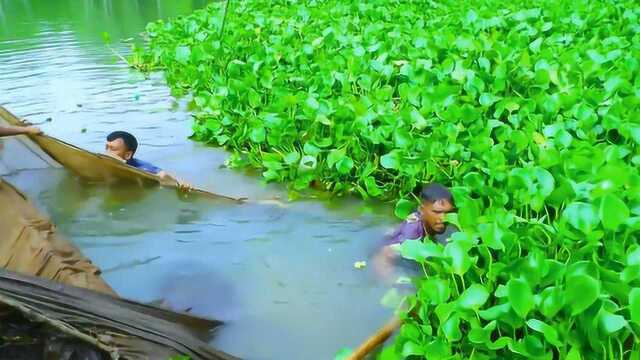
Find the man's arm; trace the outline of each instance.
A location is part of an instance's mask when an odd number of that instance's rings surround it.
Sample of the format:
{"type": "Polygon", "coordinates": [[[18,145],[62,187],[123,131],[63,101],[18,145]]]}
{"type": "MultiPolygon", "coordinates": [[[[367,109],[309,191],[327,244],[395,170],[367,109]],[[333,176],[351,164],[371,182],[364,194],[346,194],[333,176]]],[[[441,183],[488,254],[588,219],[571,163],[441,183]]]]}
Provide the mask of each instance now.
{"type": "Polygon", "coordinates": [[[193,186],[189,183],[185,181],[181,180],[166,172],[162,170],[161,170],[156,174],[160,177],[161,181],[170,183],[173,182],[177,183],[178,188],[181,190],[185,191],[189,191],[193,190],[193,186]]]}
{"type": "Polygon", "coordinates": [[[373,256],[372,262],[374,270],[380,279],[386,282],[390,282],[393,281],[393,276],[395,271],[394,266],[395,261],[398,257],[398,254],[392,246],[394,245],[385,245],[373,256]]]}
{"type": "Polygon", "coordinates": [[[37,135],[43,133],[39,128],[31,126],[24,127],[12,126],[0,126],[0,137],[12,136],[17,135],[37,135]]]}

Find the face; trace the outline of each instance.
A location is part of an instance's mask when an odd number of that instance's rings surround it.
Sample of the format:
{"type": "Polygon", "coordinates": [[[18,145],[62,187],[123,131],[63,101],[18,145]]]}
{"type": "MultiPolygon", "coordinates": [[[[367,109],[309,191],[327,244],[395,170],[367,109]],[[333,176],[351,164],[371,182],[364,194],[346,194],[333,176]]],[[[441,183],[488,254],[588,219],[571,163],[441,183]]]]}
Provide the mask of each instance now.
{"type": "Polygon", "coordinates": [[[112,141],[107,141],[105,148],[107,155],[112,156],[124,161],[131,159],[133,152],[129,150],[124,142],[122,138],[118,138],[112,141]]]}
{"type": "Polygon", "coordinates": [[[446,227],[444,220],[446,214],[455,210],[453,206],[448,200],[437,200],[433,202],[423,201],[421,206],[422,220],[427,232],[439,234],[443,233],[446,227]]]}

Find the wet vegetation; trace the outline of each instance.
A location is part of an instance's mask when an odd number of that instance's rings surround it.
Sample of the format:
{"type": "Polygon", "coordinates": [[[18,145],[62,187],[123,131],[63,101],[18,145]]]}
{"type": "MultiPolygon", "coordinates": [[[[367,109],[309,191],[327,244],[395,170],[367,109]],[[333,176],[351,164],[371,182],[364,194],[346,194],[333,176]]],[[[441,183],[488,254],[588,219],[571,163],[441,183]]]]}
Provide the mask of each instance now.
{"type": "Polygon", "coordinates": [[[384,359],[423,357],[430,359],[619,359],[638,358],[640,322],[640,177],[637,166],[640,162],[640,5],[634,1],[381,1],[293,1],[231,0],[225,20],[224,3],[214,4],[189,16],[147,25],[148,47],[135,49],[131,64],[144,70],[163,70],[175,95],[191,94],[196,107],[193,138],[230,149],[229,166],[259,168],[265,180],[287,182],[293,191],[315,186],[339,194],[397,200],[396,213],[401,218],[416,206],[411,194],[418,184],[435,180],[452,187],[459,212],[449,219],[462,229],[448,245],[406,240],[399,249],[401,255],[423,265],[424,277],[415,279],[416,294],[408,297],[399,336],[379,356],[384,359]]]}

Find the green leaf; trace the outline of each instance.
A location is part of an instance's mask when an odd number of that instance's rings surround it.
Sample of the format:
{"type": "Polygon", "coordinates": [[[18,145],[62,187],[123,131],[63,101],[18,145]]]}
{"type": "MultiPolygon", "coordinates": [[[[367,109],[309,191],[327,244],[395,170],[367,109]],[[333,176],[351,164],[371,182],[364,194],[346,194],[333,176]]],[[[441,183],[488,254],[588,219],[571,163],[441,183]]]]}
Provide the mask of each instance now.
{"type": "Polygon", "coordinates": [[[416,209],[416,203],[405,199],[400,199],[396,204],[394,213],[398,218],[403,219],[404,219],[416,209]]]}
{"type": "Polygon", "coordinates": [[[490,106],[497,102],[501,100],[501,97],[495,96],[494,94],[490,93],[482,93],[479,98],[479,103],[483,106],[490,106]]]}
{"type": "Polygon", "coordinates": [[[582,360],[580,349],[579,347],[573,346],[567,355],[566,359],[564,360],[582,360]]]}
{"type": "Polygon", "coordinates": [[[308,142],[306,143],[305,143],[303,147],[304,153],[309,155],[316,156],[321,152],[320,148],[308,142]]]}
{"type": "Polygon", "coordinates": [[[418,344],[415,343],[415,342],[409,341],[403,344],[402,350],[402,354],[403,358],[407,358],[411,356],[421,356],[425,354],[425,350],[418,344]]]}
{"type": "Polygon", "coordinates": [[[540,310],[542,314],[546,317],[550,319],[554,318],[559,311],[563,308],[564,304],[564,295],[560,287],[551,287],[546,289],[541,293],[541,297],[540,310]]]}
{"type": "Polygon", "coordinates": [[[419,295],[425,299],[429,299],[430,304],[435,305],[446,303],[450,297],[451,289],[448,281],[443,279],[435,278],[429,278],[423,282],[419,289],[419,295]]]}
{"type": "Polygon", "coordinates": [[[640,288],[633,288],[629,294],[629,308],[631,316],[631,321],[640,326],[640,288]]]}
{"type": "Polygon", "coordinates": [[[391,169],[399,169],[400,165],[400,155],[399,151],[395,150],[392,150],[392,151],[384,155],[380,158],[380,163],[384,168],[391,169]]]}
{"type": "Polygon", "coordinates": [[[590,204],[579,202],[575,202],[568,205],[561,216],[568,221],[572,226],[586,234],[590,233],[593,231],[600,221],[595,207],[590,204]]]}
{"type": "Polygon", "coordinates": [[[285,163],[289,165],[297,164],[300,159],[300,153],[296,151],[294,151],[285,155],[284,160],[285,163]]]}
{"type": "Polygon", "coordinates": [[[264,142],[264,141],[266,137],[266,132],[264,128],[262,127],[257,127],[252,129],[250,133],[250,137],[253,142],[260,143],[264,142]]]}
{"type": "Polygon", "coordinates": [[[572,317],[580,313],[581,313],[594,303],[600,294],[600,285],[598,281],[590,276],[583,274],[578,274],[567,278],[566,302],[571,308],[572,317]]]}
{"type": "Polygon", "coordinates": [[[341,160],[345,157],[345,150],[343,149],[334,149],[329,152],[329,153],[327,157],[327,163],[328,167],[332,168],[335,165],[341,160]]]}
{"type": "Polygon", "coordinates": [[[383,192],[379,187],[374,177],[372,176],[367,176],[364,181],[367,192],[370,196],[375,197],[381,196],[383,192]]]}
{"type": "Polygon", "coordinates": [[[186,46],[177,46],[175,50],[175,55],[176,61],[177,61],[182,64],[187,64],[189,61],[191,55],[191,51],[190,47],[186,46]]]}
{"type": "Polygon", "coordinates": [[[516,313],[522,318],[526,318],[527,314],[533,309],[535,304],[532,291],[528,283],[522,279],[511,279],[507,284],[509,302],[516,313]]]}
{"type": "Polygon", "coordinates": [[[458,300],[458,304],[461,308],[466,309],[471,309],[476,310],[485,304],[489,297],[489,293],[483,285],[479,284],[473,284],[463,292],[460,296],[458,300]]]}
{"type": "Polygon", "coordinates": [[[609,335],[613,333],[618,331],[627,325],[627,322],[623,316],[610,313],[610,312],[602,310],[599,315],[599,323],[601,328],[604,332],[609,335]]]}
{"type": "Polygon", "coordinates": [[[351,170],[353,168],[354,164],[353,160],[350,157],[346,156],[342,158],[336,163],[336,168],[340,174],[348,174],[351,170]]]}
{"type": "Polygon", "coordinates": [[[486,320],[496,320],[503,316],[507,315],[510,311],[511,307],[510,303],[506,303],[504,304],[500,304],[484,310],[479,311],[478,313],[480,317],[486,320]]]}
{"type": "Polygon", "coordinates": [[[443,257],[443,251],[441,246],[435,243],[431,242],[424,242],[421,240],[406,240],[402,242],[399,248],[400,253],[402,257],[413,260],[419,262],[424,262],[425,259],[431,257],[443,257]]]}
{"type": "Polygon", "coordinates": [[[334,358],[334,360],[347,360],[349,357],[353,352],[353,350],[349,348],[341,348],[336,354],[334,358]]]}
{"type": "Polygon", "coordinates": [[[504,231],[501,229],[497,223],[493,222],[488,224],[480,224],[478,227],[482,241],[489,247],[496,250],[504,250],[505,248],[502,239],[504,235],[504,231]]]}
{"type": "Polygon", "coordinates": [[[309,96],[306,101],[306,105],[310,108],[314,110],[317,110],[320,106],[319,102],[313,97],[311,96],[309,96]]]}
{"type": "Polygon", "coordinates": [[[608,230],[616,231],[620,225],[625,223],[629,219],[630,213],[627,206],[619,197],[614,194],[608,194],[603,197],[601,201],[599,215],[604,228],[608,230]]]}
{"type": "Polygon", "coordinates": [[[555,328],[539,320],[535,319],[531,319],[526,322],[528,327],[538,332],[542,333],[546,340],[551,344],[558,347],[562,347],[562,344],[558,337],[558,333],[555,328]]]}
{"type": "Polygon", "coordinates": [[[442,324],[441,328],[447,340],[451,342],[455,342],[459,341],[462,337],[462,333],[460,330],[460,317],[458,314],[454,314],[442,324]]]}
{"type": "Polygon", "coordinates": [[[455,241],[452,241],[447,244],[445,248],[444,255],[451,260],[453,272],[458,275],[462,276],[466,273],[471,266],[471,259],[467,252],[467,248],[459,242],[455,241]]]}

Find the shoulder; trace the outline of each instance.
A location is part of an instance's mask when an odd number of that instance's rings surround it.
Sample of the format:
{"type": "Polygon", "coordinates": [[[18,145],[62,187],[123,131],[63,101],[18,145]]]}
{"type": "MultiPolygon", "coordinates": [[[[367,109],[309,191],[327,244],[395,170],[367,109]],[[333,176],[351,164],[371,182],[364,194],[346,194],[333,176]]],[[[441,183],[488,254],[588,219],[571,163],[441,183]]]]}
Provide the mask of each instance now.
{"type": "Polygon", "coordinates": [[[391,235],[389,239],[388,243],[392,244],[395,243],[400,243],[408,239],[412,240],[420,238],[424,236],[424,230],[422,222],[419,213],[413,213],[408,216],[395,230],[391,235]]]}
{"type": "Polygon", "coordinates": [[[161,169],[150,163],[145,161],[134,158],[131,159],[127,161],[128,166],[129,165],[148,172],[155,174],[161,171],[161,169]]]}
{"type": "Polygon", "coordinates": [[[416,212],[414,212],[407,216],[407,217],[405,220],[406,223],[419,223],[421,222],[421,218],[420,213],[416,212]]]}

